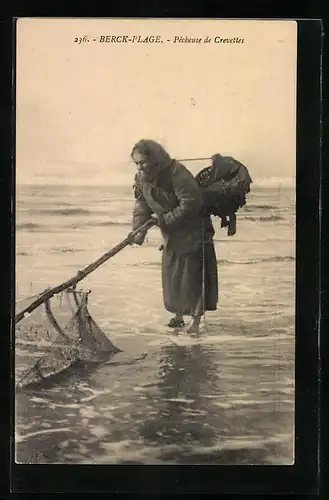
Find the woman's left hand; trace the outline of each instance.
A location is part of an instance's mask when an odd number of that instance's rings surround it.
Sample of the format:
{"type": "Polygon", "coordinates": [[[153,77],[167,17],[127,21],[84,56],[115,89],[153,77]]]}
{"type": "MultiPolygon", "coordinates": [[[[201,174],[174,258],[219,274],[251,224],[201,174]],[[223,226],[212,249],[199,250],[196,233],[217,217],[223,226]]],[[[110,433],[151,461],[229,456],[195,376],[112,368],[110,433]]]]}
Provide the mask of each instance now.
{"type": "Polygon", "coordinates": [[[152,214],[152,218],[155,220],[157,225],[159,225],[159,216],[156,214],[152,214]]]}

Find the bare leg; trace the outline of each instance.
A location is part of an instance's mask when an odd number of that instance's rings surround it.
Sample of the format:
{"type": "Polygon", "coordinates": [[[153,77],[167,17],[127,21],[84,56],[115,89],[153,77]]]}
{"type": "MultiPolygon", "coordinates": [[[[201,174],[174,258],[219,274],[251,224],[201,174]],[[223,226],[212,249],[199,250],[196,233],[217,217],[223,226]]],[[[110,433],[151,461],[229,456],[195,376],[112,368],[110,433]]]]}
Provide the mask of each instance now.
{"type": "Polygon", "coordinates": [[[187,328],[187,333],[192,334],[199,334],[199,328],[201,319],[201,315],[199,314],[197,315],[192,316],[192,319],[190,323],[187,328]]]}

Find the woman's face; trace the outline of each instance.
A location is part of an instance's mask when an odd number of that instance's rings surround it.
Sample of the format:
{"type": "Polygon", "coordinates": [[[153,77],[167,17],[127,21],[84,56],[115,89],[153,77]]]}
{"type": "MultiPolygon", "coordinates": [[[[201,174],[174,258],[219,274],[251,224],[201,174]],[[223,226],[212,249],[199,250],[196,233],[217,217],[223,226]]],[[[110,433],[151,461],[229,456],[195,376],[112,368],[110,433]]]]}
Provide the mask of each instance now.
{"type": "Polygon", "coordinates": [[[140,171],[144,172],[149,171],[149,170],[151,166],[148,159],[146,155],[143,154],[138,151],[135,151],[132,156],[133,160],[135,163],[137,167],[137,170],[140,171]]]}

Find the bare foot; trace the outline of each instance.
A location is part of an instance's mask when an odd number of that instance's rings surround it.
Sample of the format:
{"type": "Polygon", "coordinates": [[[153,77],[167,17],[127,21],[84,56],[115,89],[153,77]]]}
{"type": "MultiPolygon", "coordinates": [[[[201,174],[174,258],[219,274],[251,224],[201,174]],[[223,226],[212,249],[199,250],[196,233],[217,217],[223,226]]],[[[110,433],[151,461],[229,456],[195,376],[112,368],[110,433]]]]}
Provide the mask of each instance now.
{"type": "Polygon", "coordinates": [[[178,314],[176,314],[175,317],[171,318],[171,319],[168,324],[169,327],[172,328],[179,328],[184,326],[184,319],[182,315],[178,314]]]}
{"type": "Polygon", "coordinates": [[[199,318],[193,318],[187,328],[187,333],[191,335],[199,335],[200,331],[199,332],[200,320],[199,318]]]}

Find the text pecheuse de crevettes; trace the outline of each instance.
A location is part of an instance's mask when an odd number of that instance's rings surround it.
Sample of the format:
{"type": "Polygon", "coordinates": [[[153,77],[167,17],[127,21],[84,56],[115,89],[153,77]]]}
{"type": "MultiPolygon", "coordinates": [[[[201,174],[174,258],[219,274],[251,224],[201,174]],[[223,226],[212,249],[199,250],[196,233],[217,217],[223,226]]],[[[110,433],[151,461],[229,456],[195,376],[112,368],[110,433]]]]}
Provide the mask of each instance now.
{"type": "MultiPolygon", "coordinates": [[[[158,35],[143,36],[139,35],[101,35],[98,39],[99,43],[133,43],[156,44],[165,42],[169,42],[181,44],[199,44],[207,42],[210,43],[212,42],[218,44],[237,44],[244,43],[244,39],[239,37],[220,37],[222,36],[208,37],[210,36],[202,37],[175,36],[170,39],[166,39],[164,40],[162,36],[158,35]]],[[[92,40],[96,42],[96,39],[92,40]]]]}

